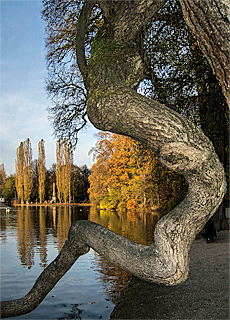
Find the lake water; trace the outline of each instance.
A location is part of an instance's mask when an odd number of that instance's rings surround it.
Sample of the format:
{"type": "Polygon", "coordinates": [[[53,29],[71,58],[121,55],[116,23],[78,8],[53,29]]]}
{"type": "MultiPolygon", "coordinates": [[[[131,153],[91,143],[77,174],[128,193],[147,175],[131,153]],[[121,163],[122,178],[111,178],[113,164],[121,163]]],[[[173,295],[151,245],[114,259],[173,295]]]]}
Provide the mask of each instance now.
{"type": "MultiPolygon", "coordinates": [[[[153,243],[153,229],[159,218],[159,214],[147,213],[138,214],[131,212],[115,212],[98,210],[92,207],[63,206],[63,207],[53,206],[12,207],[9,213],[2,207],[0,211],[1,219],[0,239],[1,257],[1,300],[10,300],[22,297],[30,290],[39,275],[44,269],[57,255],[64,243],[70,226],[75,220],[89,220],[100,224],[138,243],[149,245],[153,243]]],[[[108,319],[115,305],[123,295],[131,276],[118,268],[112,265],[91,249],[86,255],[81,256],[36,309],[29,314],[10,319],[108,319]]]]}

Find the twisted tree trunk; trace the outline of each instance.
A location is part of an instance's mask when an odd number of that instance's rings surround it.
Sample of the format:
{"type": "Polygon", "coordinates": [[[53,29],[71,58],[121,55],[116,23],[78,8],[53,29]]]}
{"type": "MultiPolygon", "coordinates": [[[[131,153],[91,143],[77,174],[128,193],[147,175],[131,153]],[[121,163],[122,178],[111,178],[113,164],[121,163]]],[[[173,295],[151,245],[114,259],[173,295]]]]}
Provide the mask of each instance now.
{"type": "Polygon", "coordinates": [[[161,284],[172,285],[178,284],[187,278],[189,269],[189,254],[191,245],[196,236],[216,210],[225,194],[226,184],[224,170],[216,154],[212,144],[199,128],[186,119],[167,107],[145,97],[134,91],[145,76],[143,63],[138,51],[136,38],[143,27],[157,11],[164,1],[99,1],[104,17],[104,25],[98,32],[92,45],[91,57],[88,66],[84,54],[84,34],[93,1],[87,1],[81,13],[77,35],[77,49],[78,63],[88,90],[88,115],[90,120],[98,129],[110,131],[131,137],[143,143],[155,151],[160,161],[168,168],[184,175],[189,184],[188,194],[180,204],[160,220],[156,226],[154,234],[154,243],[150,246],[143,246],[135,243],[97,224],[87,221],[77,221],[70,229],[68,238],[59,255],[42,273],[29,293],[23,298],[2,303],[2,317],[14,316],[29,312],[36,307],[81,254],[86,253],[91,247],[109,261],[119,267],[144,280],[161,284]],[[132,22],[136,23],[132,29],[132,22]]]}
{"type": "Polygon", "coordinates": [[[197,40],[202,51],[206,56],[213,71],[216,75],[221,85],[223,93],[227,101],[229,108],[230,106],[230,98],[229,94],[230,86],[230,71],[229,67],[230,63],[230,15],[230,4],[229,0],[179,0],[183,12],[184,18],[187,24],[197,40]]]}

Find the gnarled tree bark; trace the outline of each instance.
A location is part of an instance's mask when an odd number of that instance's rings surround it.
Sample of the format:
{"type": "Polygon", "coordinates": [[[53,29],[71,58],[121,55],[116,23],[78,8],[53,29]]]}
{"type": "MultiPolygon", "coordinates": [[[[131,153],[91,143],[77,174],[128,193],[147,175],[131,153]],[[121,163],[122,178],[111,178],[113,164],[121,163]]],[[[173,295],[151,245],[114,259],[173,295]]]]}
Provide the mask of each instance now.
{"type": "Polygon", "coordinates": [[[154,234],[154,243],[150,246],[143,246],[135,243],[97,224],[87,221],[79,221],[71,226],[67,240],[59,255],[42,273],[29,293],[23,298],[17,300],[2,302],[2,317],[14,316],[29,312],[36,307],[81,254],[87,253],[90,247],[106,258],[110,262],[146,281],[168,285],[175,285],[187,279],[189,268],[189,254],[191,245],[196,236],[202,229],[206,222],[213,214],[221,202],[225,193],[226,185],[224,170],[216,154],[212,144],[198,127],[174,111],[137,93],[136,89],[145,76],[144,66],[136,44],[138,34],[165,1],[98,1],[103,11],[104,24],[95,37],[92,47],[91,57],[88,66],[84,55],[84,34],[93,2],[87,0],[80,17],[77,35],[77,53],[79,67],[83,75],[88,92],[88,115],[91,122],[99,129],[113,132],[129,136],[143,143],[155,151],[160,161],[168,168],[184,175],[189,184],[188,194],[180,204],[158,222],[154,234]],[[134,20],[136,27],[131,27],[134,20]]]}
{"type": "Polygon", "coordinates": [[[230,98],[229,94],[230,86],[230,71],[229,67],[230,63],[230,2],[227,0],[179,0],[183,12],[184,18],[187,24],[197,40],[202,51],[206,56],[213,71],[216,75],[221,85],[223,93],[227,101],[229,108],[230,106],[230,98]]]}

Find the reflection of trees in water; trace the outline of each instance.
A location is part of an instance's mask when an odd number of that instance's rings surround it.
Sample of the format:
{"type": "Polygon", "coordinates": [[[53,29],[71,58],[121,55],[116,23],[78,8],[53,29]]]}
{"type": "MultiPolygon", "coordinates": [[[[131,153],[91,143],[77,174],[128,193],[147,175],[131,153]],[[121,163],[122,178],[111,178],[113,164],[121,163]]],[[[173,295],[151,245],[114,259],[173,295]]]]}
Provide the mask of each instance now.
{"type": "Polygon", "coordinates": [[[40,206],[39,209],[39,229],[40,235],[39,233],[40,243],[40,265],[43,268],[47,266],[47,261],[48,263],[47,256],[47,240],[46,221],[46,211],[44,207],[40,206]]]}
{"type": "Polygon", "coordinates": [[[95,279],[99,279],[101,281],[105,291],[110,297],[110,300],[115,304],[123,297],[129,282],[131,278],[131,275],[117,267],[112,265],[102,257],[98,254],[95,251],[95,259],[93,262],[95,272],[96,270],[99,274],[99,276],[95,279]]]}
{"type": "Polygon", "coordinates": [[[35,264],[34,263],[34,248],[35,246],[34,239],[33,222],[31,213],[28,207],[19,207],[18,209],[17,222],[17,235],[18,251],[21,262],[21,264],[30,267],[35,264]]]}
{"type": "MultiPolygon", "coordinates": [[[[153,238],[153,230],[155,225],[160,218],[160,214],[146,213],[141,212],[139,213],[130,211],[128,212],[102,211],[91,207],[90,212],[88,207],[81,208],[68,206],[48,208],[44,206],[40,206],[36,208],[28,207],[18,207],[17,222],[18,252],[22,265],[32,266],[34,263],[35,244],[39,244],[40,267],[47,267],[47,235],[52,233],[54,244],[57,240],[58,251],[60,251],[67,237],[69,228],[74,221],[81,219],[87,219],[100,224],[136,242],[146,245],[152,244],[153,238]]],[[[130,278],[129,274],[110,264],[104,259],[95,253],[94,269],[97,273],[100,280],[111,301],[115,303],[123,296],[130,278]]],[[[66,319],[80,319],[80,313],[75,305],[70,314],[66,315],[66,319]]],[[[2,222],[2,228],[5,229],[5,224],[2,222]]],[[[12,221],[9,225],[16,223],[12,221]]]]}
{"type": "Polygon", "coordinates": [[[90,212],[89,220],[97,223],[104,226],[117,233],[130,239],[131,240],[144,245],[151,245],[153,241],[154,228],[161,216],[158,212],[149,212],[117,211],[112,211],[100,210],[92,206],[90,212]]]}
{"type": "Polygon", "coordinates": [[[57,225],[56,227],[57,213],[57,207],[55,206],[53,206],[52,209],[53,225],[54,230],[56,230],[56,229],[57,225]]]}
{"type": "MultiPolygon", "coordinates": [[[[34,263],[35,246],[39,245],[40,265],[43,269],[48,265],[47,254],[47,235],[51,233],[54,238],[54,243],[58,243],[58,251],[60,251],[67,237],[69,228],[74,221],[81,219],[88,219],[88,208],[77,208],[73,211],[71,206],[57,207],[52,207],[52,209],[46,206],[30,207],[22,207],[17,207],[17,234],[18,250],[21,264],[30,267],[35,264],[34,263]]],[[[3,219],[3,223],[1,220],[1,231],[6,230],[6,219],[3,219]]],[[[9,224],[10,226],[14,224],[12,220],[9,224]]]]}
{"type": "MultiPolygon", "coordinates": [[[[87,220],[88,218],[88,211],[89,211],[88,207],[84,207],[80,208],[77,207],[76,206],[74,210],[73,207],[69,206],[66,206],[62,207],[58,207],[58,214],[57,214],[55,219],[57,226],[57,232],[58,250],[59,253],[67,237],[69,229],[72,224],[73,223],[78,220],[87,220]]],[[[54,218],[54,213],[53,216],[54,218]]]]}
{"type": "MultiPolygon", "coordinates": [[[[144,245],[151,245],[153,241],[153,234],[155,225],[161,217],[159,213],[150,213],[142,212],[138,213],[133,211],[123,212],[99,210],[94,207],[91,207],[89,220],[104,226],[115,232],[128,238],[131,240],[144,245]]],[[[123,296],[131,277],[128,273],[112,265],[95,252],[95,259],[93,262],[95,271],[99,272],[99,278],[102,283],[104,289],[109,295],[113,303],[117,303],[123,296]]]]}
{"type": "Polygon", "coordinates": [[[6,222],[7,218],[6,216],[8,214],[6,213],[6,209],[0,205],[0,227],[1,233],[0,237],[1,243],[5,243],[7,238],[6,231],[5,233],[7,224],[6,222]]]}
{"type": "Polygon", "coordinates": [[[77,304],[74,305],[73,304],[70,312],[71,313],[64,313],[64,316],[63,316],[59,318],[58,319],[58,320],[73,319],[81,319],[80,314],[84,311],[80,309],[79,309],[77,304]]]}
{"type": "Polygon", "coordinates": [[[57,231],[58,249],[58,253],[61,250],[67,237],[69,229],[72,223],[71,222],[71,207],[69,206],[63,206],[65,207],[60,207],[59,210],[57,220],[57,231]]]}

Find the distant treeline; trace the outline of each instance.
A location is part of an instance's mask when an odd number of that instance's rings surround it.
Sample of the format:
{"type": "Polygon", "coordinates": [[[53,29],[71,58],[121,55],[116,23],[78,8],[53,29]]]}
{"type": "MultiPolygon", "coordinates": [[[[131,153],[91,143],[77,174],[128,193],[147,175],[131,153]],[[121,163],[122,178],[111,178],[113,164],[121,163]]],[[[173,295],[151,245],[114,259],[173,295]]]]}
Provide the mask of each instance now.
{"type": "Polygon", "coordinates": [[[38,144],[38,159],[32,160],[32,147],[29,138],[20,143],[19,147],[17,148],[15,166],[15,175],[11,175],[7,178],[3,164],[0,169],[0,177],[1,195],[7,200],[17,199],[19,203],[42,202],[62,202],[66,203],[75,202],[84,202],[88,201],[88,195],[87,191],[89,187],[88,179],[90,172],[86,165],[79,167],[73,164],[73,151],[70,143],[67,143],[65,139],[57,141],[56,150],[56,164],[53,164],[50,169],[46,169],[45,162],[45,151],[44,140],[41,140],[38,144]]]}

